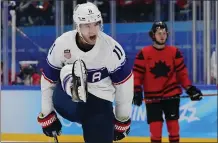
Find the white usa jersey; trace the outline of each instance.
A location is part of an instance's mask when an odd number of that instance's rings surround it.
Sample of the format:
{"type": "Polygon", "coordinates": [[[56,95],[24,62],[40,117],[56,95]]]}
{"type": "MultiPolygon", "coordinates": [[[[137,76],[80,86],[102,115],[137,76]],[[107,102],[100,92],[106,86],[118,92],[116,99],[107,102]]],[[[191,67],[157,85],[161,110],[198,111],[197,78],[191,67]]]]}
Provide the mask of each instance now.
{"type": "Polygon", "coordinates": [[[133,78],[132,71],[127,58],[123,49],[114,39],[100,31],[95,45],[90,51],[86,52],[81,51],[78,47],[76,43],[76,31],[70,31],[65,33],[61,37],[57,38],[53,45],[50,49],[46,60],[47,64],[46,68],[43,68],[43,75],[45,79],[51,83],[56,83],[60,79],[63,89],[67,94],[71,96],[70,87],[72,84],[72,67],[75,60],[79,58],[84,61],[87,69],[88,75],[87,79],[88,85],[88,92],[102,99],[107,100],[113,102],[115,97],[115,105],[116,116],[121,118],[126,117],[130,117],[131,113],[131,106],[133,95],[133,78]]]}

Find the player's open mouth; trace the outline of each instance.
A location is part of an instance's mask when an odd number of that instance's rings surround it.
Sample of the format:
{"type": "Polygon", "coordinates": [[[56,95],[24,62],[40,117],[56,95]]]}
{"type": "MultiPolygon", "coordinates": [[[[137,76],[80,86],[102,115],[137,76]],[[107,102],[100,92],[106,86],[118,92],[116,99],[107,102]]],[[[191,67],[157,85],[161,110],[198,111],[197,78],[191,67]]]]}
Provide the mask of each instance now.
{"type": "Polygon", "coordinates": [[[92,35],[94,36],[90,36],[91,41],[92,40],[95,40],[96,39],[96,35],[92,35]]]}

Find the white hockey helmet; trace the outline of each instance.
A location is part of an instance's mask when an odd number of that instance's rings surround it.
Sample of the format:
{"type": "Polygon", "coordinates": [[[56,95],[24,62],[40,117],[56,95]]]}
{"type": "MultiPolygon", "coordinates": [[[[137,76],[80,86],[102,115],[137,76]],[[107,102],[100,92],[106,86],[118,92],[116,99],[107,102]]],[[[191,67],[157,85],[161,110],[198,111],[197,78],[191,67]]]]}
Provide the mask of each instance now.
{"type": "Polygon", "coordinates": [[[90,2],[89,2],[82,4],[78,4],[75,8],[74,10],[73,19],[77,26],[80,24],[86,24],[100,21],[101,23],[102,24],[103,24],[102,21],[103,22],[102,18],[101,13],[97,7],[97,6],[90,2]]]}

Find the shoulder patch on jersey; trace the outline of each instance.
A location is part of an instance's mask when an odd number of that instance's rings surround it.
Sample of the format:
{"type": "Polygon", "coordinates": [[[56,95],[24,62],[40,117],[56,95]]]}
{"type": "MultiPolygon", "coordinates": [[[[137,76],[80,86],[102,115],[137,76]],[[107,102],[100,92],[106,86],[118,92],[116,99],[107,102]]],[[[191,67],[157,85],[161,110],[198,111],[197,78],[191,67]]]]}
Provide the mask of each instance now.
{"type": "Polygon", "coordinates": [[[71,57],[71,54],[70,49],[66,49],[65,51],[64,49],[64,57],[68,59],[72,58],[71,57]]]}

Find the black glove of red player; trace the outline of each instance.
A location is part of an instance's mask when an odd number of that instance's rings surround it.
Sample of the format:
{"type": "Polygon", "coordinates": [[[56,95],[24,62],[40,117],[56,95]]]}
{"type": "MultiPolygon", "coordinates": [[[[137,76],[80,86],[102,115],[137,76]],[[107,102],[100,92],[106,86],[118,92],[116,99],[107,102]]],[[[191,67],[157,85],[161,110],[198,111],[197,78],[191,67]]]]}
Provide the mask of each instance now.
{"type": "Polygon", "coordinates": [[[37,118],[38,122],[42,127],[43,132],[46,136],[53,137],[55,136],[53,135],[59,135],[61,134],[61,130],[62,126],[61,123],[57,117],[56,113],[53,110],[51,113],[44,117],[42,113],[40,113],[40,114],[37,118]]]}
{"type": "Polygon", "coordinates": [[[131,119],[128,120],[124,122],[118,121],[116,118],[115,120],[114,135],[114,139],[112,140],[116,141],[121,140],[127,136],[129,134],[130,130],[131,119]]]}
{"type": "Polygon", "coordinates": [[[191,87],[187,89],[186,93],[189,95],[191,100],[194,101],[200,101],[202,99],[203,95],[199,89],[194,86],[191,86],[191,87]]]}
{"type": "Polygon", "coordinates": [[[134,92],[133,103],[134,105],[141,106],[142,104],[143,99],[142,88],[139,86],[135,86],[134,88],[134,92]]]}

